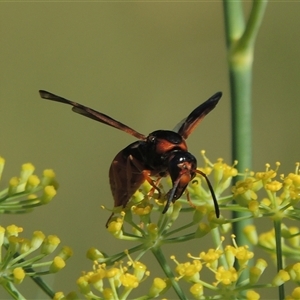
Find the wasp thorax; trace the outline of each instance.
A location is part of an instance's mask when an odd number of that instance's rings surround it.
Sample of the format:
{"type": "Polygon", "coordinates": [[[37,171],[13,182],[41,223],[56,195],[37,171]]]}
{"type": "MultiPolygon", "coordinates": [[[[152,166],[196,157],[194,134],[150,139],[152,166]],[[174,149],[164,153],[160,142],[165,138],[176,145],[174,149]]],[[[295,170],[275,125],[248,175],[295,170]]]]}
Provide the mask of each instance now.
{"type": "Polygon", "coordinates": [[[187,151],[187,146],[185,140],[177,133],[172,131],[164,130],[159,130],[152,132],[147,138],[147,143],[149,144],[149,148],[150,148],[157,154],[163,154],[164,157],[167,153],[168,153],[175,150],[187,151]]]}

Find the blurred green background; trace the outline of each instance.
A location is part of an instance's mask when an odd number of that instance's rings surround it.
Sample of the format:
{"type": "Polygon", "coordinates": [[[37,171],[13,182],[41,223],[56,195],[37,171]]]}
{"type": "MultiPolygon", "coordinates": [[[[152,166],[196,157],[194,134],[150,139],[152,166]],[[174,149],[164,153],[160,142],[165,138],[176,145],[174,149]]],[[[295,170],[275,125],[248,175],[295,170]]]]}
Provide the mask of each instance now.
{"type": "MultiPolygon", "coordinates": [[[[32,162],[36,167],[36,173],[40,176],[44,168],[54,168],[60,185],[58,193],[52,203],[26,215],[2,216],[1,225],[5,226],[14,223],[25,228],[24,236],[29,238],[33,230],[41,230],[46,234],[58,234],[63,244],[74,248],[74,257],[68,261],[67,269],[48,279],[56,290],[67,292],[76,289],[75,282],[83,270],[91,270],[91,264],[85,257],[86,250],[92,246],[112,254],[133,245],[115,240],[107,232],[104,225],[110,213],[99,209],[102,204],[111,207],[113,203],[108,181],[108,169],[115,154],[134,140],[130,135],[72,113],[69,107],[39,99],[38,89],[44,89],[86,105],[105,113],[145,134],[157,129],[171,129],[193,109],[218,90],[223,91],[223,97],[220,103],[188,139],[189,149],[198,159],[201,165],[200,149],[205,149],[209,158],[214,161],[221,156],[231,165],[230,108],[230,98],[224,32],[222,2],[140,2],[101,2],[56,3],[52,2],[28,3],[0,3],[1,37],[1,103],[0,133],[1,141],[0,155],[7,159],[1,187],[5,187],[12,176],[18,175],[21,163],[32,162]]],[[[280,174],[294,170],[294,163],[299,160],[299,111],[298,96],[300,92],[299,75],[300,59],[299,25],[300,3],[270,2],[257,41],[255,53],[253,89],[253,169],[262,170],[268,161],[273,167],[276,160],[281,162],[280,174]]],[[[179,253],[174,254],[184,260],[188,251],[195,254],[203,250],[202,240],[197,240],[187,246],[178,245],[179,253]]],[[[29,298],[44,298],[44,294],[37,294],[35,286],[28,281],[29,290],[23,293],[29,298]]],[[[153,261],[151,272],[155,276],[157,263],[153,261]]],[[[271,228],[271,224],[265,223],[266,230],[271,228]]]]}

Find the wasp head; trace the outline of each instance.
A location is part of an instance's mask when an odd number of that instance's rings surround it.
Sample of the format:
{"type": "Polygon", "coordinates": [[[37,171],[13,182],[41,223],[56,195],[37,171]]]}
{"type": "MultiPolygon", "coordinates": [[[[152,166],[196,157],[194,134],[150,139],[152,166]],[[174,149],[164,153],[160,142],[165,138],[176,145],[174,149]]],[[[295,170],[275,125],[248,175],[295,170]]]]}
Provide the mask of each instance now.
{"type": "Polygon", "coordinates": [[[183,151],[177,151],[172,153],[168,162],[168,171],[172,180],[173,187],[167,194],[167,203],[163,211],[164,214],[167,211],[170,204],[172,201],[174,203],[177,199],[181,197],[188,184],[196,175],[197,161],[196,159],[191,153],[183,151]]]}

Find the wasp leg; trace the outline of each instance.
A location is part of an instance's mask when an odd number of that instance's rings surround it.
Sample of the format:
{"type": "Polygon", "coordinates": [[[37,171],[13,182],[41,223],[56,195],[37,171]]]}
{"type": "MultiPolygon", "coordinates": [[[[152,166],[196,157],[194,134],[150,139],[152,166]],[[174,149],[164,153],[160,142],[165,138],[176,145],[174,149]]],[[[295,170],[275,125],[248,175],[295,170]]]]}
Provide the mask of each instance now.
{"type": "Polygon", "coordinates": [[[185,191],[187,199],[187,200],[190,206],[194,208],[196,208],[196,207],[192,202],[190,198],[190,195],[188,190],[185,191]]]}
{"type": "Polygon", "coordinates": [[[161,197],[161,192],[158,186],[159,186],[160,180],[161,182],[162,177],[160,177],[155,180],[153,180],[153,182],[155,186],[152,186],[151,190],[148,193],[149,196],[152,197],[153,197],[154,191],[157,190],[158,192],[158,199],[162,198],[161,197]]]}
{"type": "Polygon", "coordinates": [[[108,227],[108,226],[112,217],[113,217],[114,213],[113,211],[112,213],[108,219],[105,225],[106,227],[107,229],[108,227]]]}
{"type": "Polygon", "coordinates": [[[143,167],[139,162],[139,161],[135,159],[132,155],[129,155],[129,158],[131,162],[136,168],[139,172],[143,174],[145,180],[147,180],[149,184],[153,187],[153,189],[158,191],[159,195],[159,199],[161,195],[161,192],[157,185],[157,180],[159,184],[160,178],[158,178],[155,182],[150,176],[150,171],[146,170],[145,171],[143,167]]]}

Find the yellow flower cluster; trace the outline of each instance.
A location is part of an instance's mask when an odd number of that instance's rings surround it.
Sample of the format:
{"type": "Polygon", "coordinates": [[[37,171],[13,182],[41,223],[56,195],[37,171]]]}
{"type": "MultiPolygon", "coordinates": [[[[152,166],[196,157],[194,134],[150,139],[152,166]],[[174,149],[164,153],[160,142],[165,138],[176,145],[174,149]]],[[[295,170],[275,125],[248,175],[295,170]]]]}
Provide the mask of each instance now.
{"type": "Polygon", "coordinates": [[[242,296],[241,292],[247,291],[248,294],[247,299],[256,299],[251,297],[255,294],[258,300],[259,296],[257,293],[250,289],[251,285],[256,284],[260,278],[267,265],[265,261],[261,259],[258,260],[253,267],[248,266],[250,260],[254,257],[254,253],[248,250],[248,246],[237,246],[233,235],[232,237],[233,245],[227,245],[223,250],[222,244],[216,249],[210,249],[206,252],[201,252],[198,257],[193,256],[190,254],[187,255],[194,260],[190,262],[179,263],[174,256],[171,257],[176,264],[176,272],[179,276],[175,279],[179,280],[182,279],[192,284],[189,290],[195,299],[201,299],[201,297],[206,297],[204,293],[205,289],[210,290],[215,294],[225,299],[233,298],[238,299],[242,296]],[[213,271],[216,281],[211,283],[205,282],[203,278],[205,275],[200,275],[204,264],[212,273],[213,271]],[[238,280],[245,269],[249,270],[250,275],[248,279],[244,280],[242,284],[237,285],[238,280]]]}
{"type": "MultiPolygon", "coordinates": [[[[49,203],[56,194],[56,190],[58,185],[55,179],[55,174],[53,170],[49,169],[44,170],[41,180],[37,175],[33,174],[35,169],[31,163],[26,163],[22,165],[20,175],[13,177],[10,179],[8,188],[0,191],[0,213],[23,213],[32,211],[36,207],[49,203]]],[[[4,168],[5,160],[0,156],[0,179],[4,168]]]]}
{"type": "Polygon", "coordinates": [[[55,251],[60,243],[60,239],[56,236],[50,234],[47,238],[41,231],[35,231],[31,239],[22,238],[18,235],[23,232],[23,228],[13,225],[11,225],[6,228],[0,226],[0,248],[2,251],[3,247],[7,250],[4,256],[1,250],[0,255],[1,283],[12,282],[16,284],[20,284],[26,275],[36,278],[38,276],[57,272],[65,267],[65,262],[72,254],[72,250],[67,247],[62,248],[60,252],[53,258],[47,261],[42,260],[47,256],[55,251]],[[32,254],[37,250],[39,250],[35,256],[32,254]],[[44,271],[37,271],[38,268],[42,268],[44,271]],[[31,257],[26,260],[27,256],[31,257]]]}
{"type": "MultiPolygon", "coordinates": [[[[111,267],[106,266],[106,264],[100,264],[95,261],[94,262],[92,271],[86,273],[77,279],[77,283],[80,293],[89,299],[99,299],[102,297],[105,299],[125,299],[129,297],[130,293],[140,285],[150,274],[145,265],[138,261],[133,261],[126,250],[126,253],[129,260],[125,267],[122,261],[117,262],[111,267]],[[99,292],[101,296],[99,296],[95,293],[99,292]]],[[[144,297],[149,298],[153,298],[159,296],[168,286],[167,281],[160,278],[155,278],[148,292],[144,297]]],[[[56,295],[55,299],[62,299],[62,294],[60,293],[56,295]]]]}
{"type": "Polygon", "coordinates": [[[274,220],[280,220],[284,218],[296,219],[295,208],[300,199],[300,184],[299,163],[296,163],[295,173],[291,173],[286,176],[280,175],[278,180],[276,179],[280,163],[277,162],[275,170],[271,169],[270,165],[266,163],[266,170],[263,172],[249,173],[249,177],[247,173],[245,179],[238,181],[232,189],[234,198],[239,205],[248,209],[252,213],[254,217],[266,216],[270,217],[274,220]],[[260,201],[257,193],[262,190],[266,191],[266,197],[262,197],[260,201]]]}

